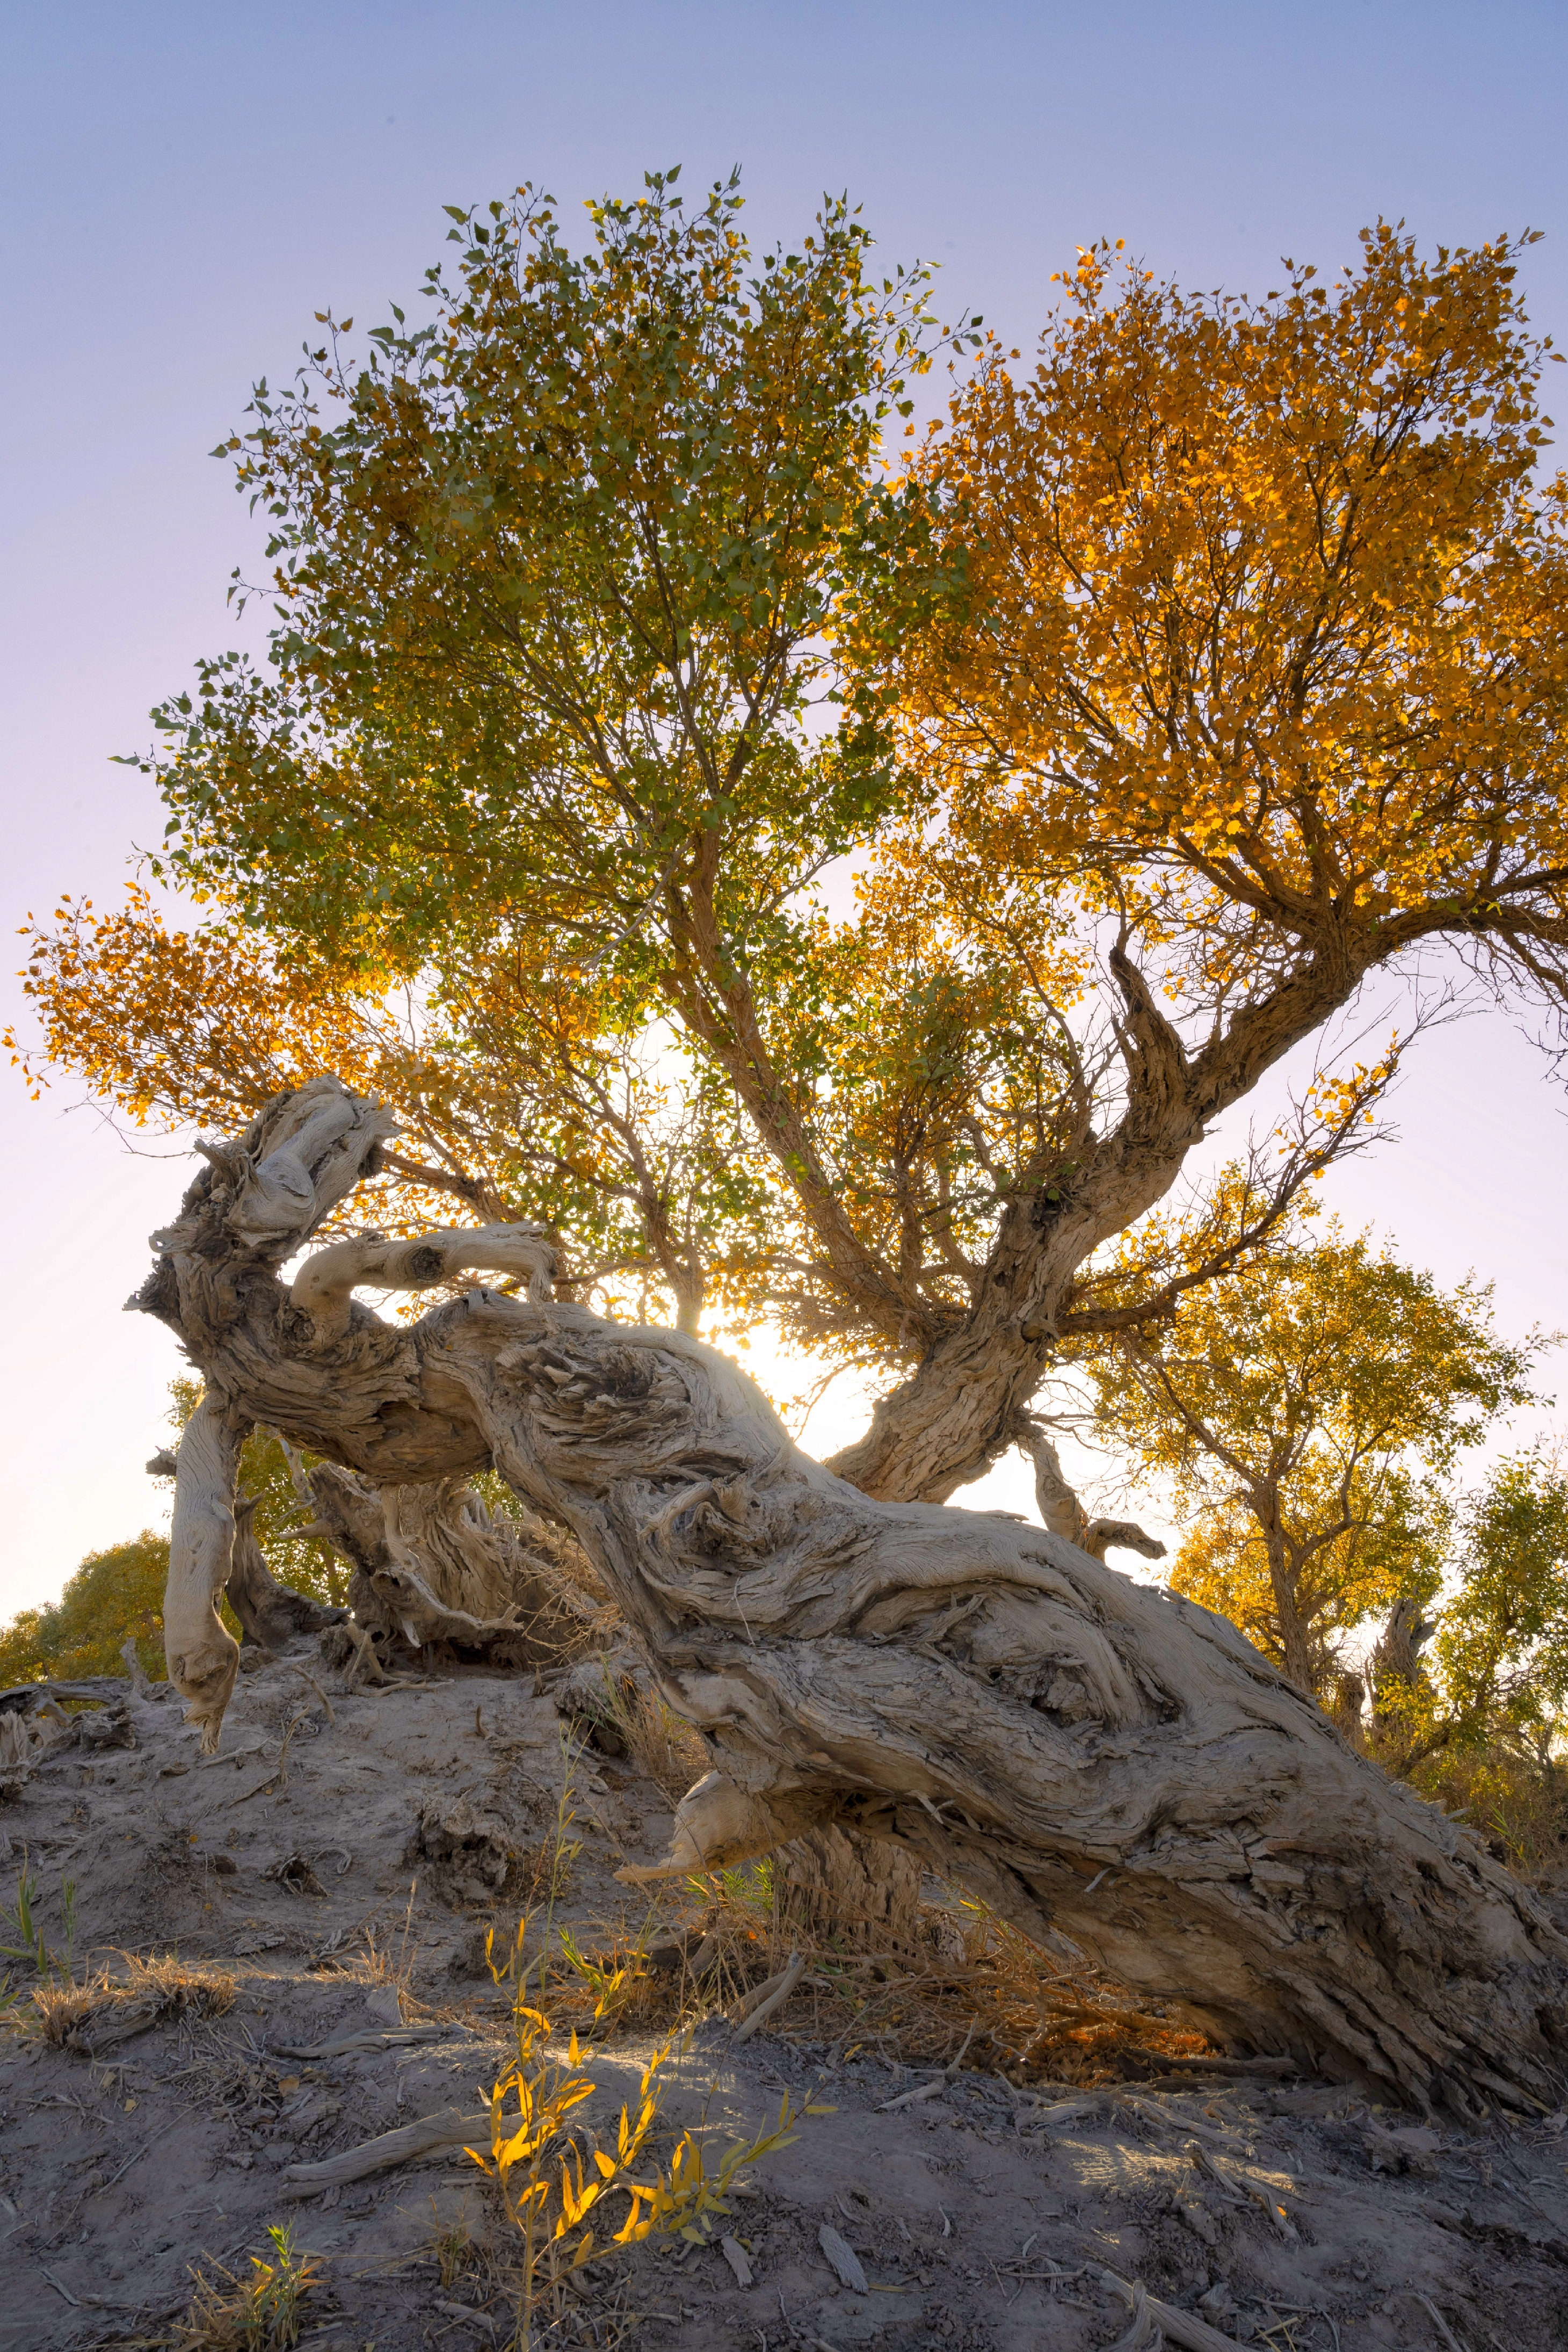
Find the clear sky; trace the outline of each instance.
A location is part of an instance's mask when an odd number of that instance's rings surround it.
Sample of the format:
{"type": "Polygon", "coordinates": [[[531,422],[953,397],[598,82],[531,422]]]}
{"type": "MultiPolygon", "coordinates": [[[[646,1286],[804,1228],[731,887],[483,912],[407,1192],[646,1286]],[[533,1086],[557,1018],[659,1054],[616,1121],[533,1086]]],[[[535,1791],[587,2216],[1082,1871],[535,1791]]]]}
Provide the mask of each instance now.
{"type": "MultiPolygon", "coordinates": [[[[254,541],[211,447],[240,413],[253,377],[287,372],[318,309],[378,318],[442,252],[442,203],[485,201],[531,177],[569,205],[679,161],[689,184],[743,164],[753,236],[796,230],[824,188],[848,189],[892,258],[940,261],[946,301],[979,309],[1014,341],[1030,339],[1047,306],[1049,274],[1102,232],[1194,284],[1266,291],[1285,253],[1331,268],[1380,213],[1448,244],[1536,226],[1527,279],[1537,322],[1568,340],[1568,164],[1563,135],[1568,16],[1561,5],[1387,5],[1387,0],[1123,0],[1123,5],[20,5],[9,0],[0,79],[0,224],[7,327],[0,369],[2,921],[18,923],[64,888],[109,899],[161,824],[147,785],[108,756],[145,744],[147,708],[234,637],[223,590],[254,541]]],[[[9,1246],[0,1615],[54,1593],[86,1549],[117,1541],[156,1516],[142,1463],[161,1439],[174,1346],[147,1318],[120,1315],[187,1176],[179,1157],[137,1157],[66,1087],[37,1107],[0,1070],[0,1181],[9,1246]]],[[[1495,1277],[1504,1326],[1568,1325],[1562,1097],[1538,1052],[1495,1013],[1426,1040],[1398,1104],[1402,1139],[1334,1181],[1335,1202],[1451,1280],[1470,1267],[1495,1277]]],[[[1026,1505],[1016,1470],[988,1481],[984,1498],[1026,1505]]],[[[823,1413],[810,1434],[826,1451],[839,1433],[823,1413]]]]}

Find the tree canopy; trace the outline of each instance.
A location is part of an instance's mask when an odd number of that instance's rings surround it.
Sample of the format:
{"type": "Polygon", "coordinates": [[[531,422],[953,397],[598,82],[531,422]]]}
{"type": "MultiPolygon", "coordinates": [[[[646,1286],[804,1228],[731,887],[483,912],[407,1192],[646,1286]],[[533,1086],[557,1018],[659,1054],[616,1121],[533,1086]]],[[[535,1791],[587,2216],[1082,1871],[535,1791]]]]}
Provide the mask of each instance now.
{"type": "Polygon", "coordinates": [[[1401,1690],[1380,1685],[1377,1696],[1387,1754],[1406,1771],[1434,1754],[1498,1747],[1545,1766],[1568,1711],[1568,1478],[1552,1454],[1539,1449],[1504,1458],[1458,1513],[1452,1580],[1426,1656],[1401,1690]]]}
{"type": "Polygon", "coordinates": [[[148,1528],[133,1539],[88,1554],[66,1582],[59,1600],[48,1607],[23,1610],[0,1630],[0,1685],[122,1674],[121,1648],[128,1638],[135,1640],[140,1663],[151,1678],[164,1678],[162,1612],[169,1562],[169,1538],[148,1528]]]}
{"type": "Polygon", "coordinates": [[[1509,992],[1561,999],[1568,922],[1559,719],[1568,671],[1563,482],[1542,473],[1542,367],[1508,239],[1426,257],[1384,226],[1330,288],[1304,266],[1260,303],[1164,286],[1102,247],[1082,255],[1026,378],[995,342],[958,371],[948,415],[896,457],[897,421],[942,343],[973,352],[979,322],[939,325],[923,272],[876,275],[858,216],[829,205],[796,248],[751,256],[731,184],[687,212],[668,174],[594,208],[582,252],[534,194],[455,218],[456,274],[428,273],[426,324],[395,311],[360,361],[330,319],[290,389],[262,388],[224,453],[268,520],[274,625],[264,664],[226,654],[157,714],[169,833],[154,871],[207,899],[211,920],[178,945],[145,898],[107,916],[71,905],[31,943],[47,1057],[140,1113],[226,1118],[324,1066],[382,1089],[405,1124],[391,1169],[412,1219],[437,1189],[495,1215],[539,1215],[574,1237],[572,1272],[693,1323],[705,1305],[782,1328],[894,1384],[837,1468],[875,1495],[942,1498],[1010,1444],[1057,1350],[1142,1326],[1266,1240],[1308,1178],[1361,1137],[1399,1051],[1323,1075],[1283,1120],[1285,1150],[1181,1226],[1150,1218],[1207,1126],[1393,961],[1442,947],[1509,992]]]}

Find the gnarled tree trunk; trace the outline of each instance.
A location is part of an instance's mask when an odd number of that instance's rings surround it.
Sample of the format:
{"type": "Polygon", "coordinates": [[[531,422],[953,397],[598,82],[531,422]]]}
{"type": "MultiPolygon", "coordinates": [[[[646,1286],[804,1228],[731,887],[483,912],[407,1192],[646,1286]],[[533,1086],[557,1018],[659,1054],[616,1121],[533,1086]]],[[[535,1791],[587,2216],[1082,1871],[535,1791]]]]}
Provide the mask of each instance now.
{"type": "Polygon", "coordinates": [[[316,1517],[307,1532],[331,1542],[353,1569],[349,1598],[357,1622],[371,1631],[399,1635],[415,1649],[443,1642],[461,1654],[514,1666],[562,1659],[589,1642],[611,1612],[590,1594],[570,1537],[528,1513],[517,1521],[492,1522],[479,1497],[458,1477],[381,1488],[335,1465],[323,1462],[307,1475],[316,1517]]]}
{"type": "Polygon", "coordinates": [[[206,1398],[181,1450],[167,1629],[171,1672],[215,1744],[233,1675],[232,1647],[210,1605],[226,1573],[237,1433],[258,1418],[384,1487],[454,1475],[489,1461],[531,1507],[571,1529],[626,1618],[667,1700],[702,1731],[714,1766],[679,1809],[670,1872],[731,1863],[830,1824],[889,1838],[1031,1931],[1053,1926],[1141,1993],[1173,2000],[1228,2043],[1295,2057],[1415,2098],[1556,2100],[1568,2033],[1568,1945],[1531,1895],[1468,1833],[1371,1765],[1222,1618],[1131,1580],[1047,1530],[938,1506],[878,1504],[798,1452],[758,1389],[725,1357],[681,1334],[615,1325],[548,1297],[548,1248],[524,1227],[337,1244],[316,1255],[286,1292],[275,1272],[374,1162],[387,1124],[377,1108],[324,1078],[273,1103],[193,1184],[139,1303],[174,1327],[205,1376],[206,1398]],[[353,1303],[354,1283],[424,1287],[476,1266],[531,1276],[527,1300],[477,1287],[395,1328],[353,1303]]]}

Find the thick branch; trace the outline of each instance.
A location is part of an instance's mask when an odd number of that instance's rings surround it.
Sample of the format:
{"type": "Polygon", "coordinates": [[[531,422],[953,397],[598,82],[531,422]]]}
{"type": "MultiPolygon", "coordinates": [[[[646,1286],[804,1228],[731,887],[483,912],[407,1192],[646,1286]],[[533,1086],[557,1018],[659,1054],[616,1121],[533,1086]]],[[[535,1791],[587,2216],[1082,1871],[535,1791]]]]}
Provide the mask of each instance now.
{"type": "Polygon", "coordinates": [[[1166,1194],[1211,1118],[1247,1092],[1266,1070],[1352,994],[1360,971],[1329,957],[1237,1013],[1225,1032],[1190,1057],[1135,964],[1120,948],[1110,961],[1125,1005],[1120,1035],[1127,1074],[1127,1106],[1107,1134],[1087,1137],[1079,1158],[1014,1202],[1006,1211],[979,1290],[980,1304],[958,1328],[934,1341],[917,1372],[879,1402],[867,1434],[833,1458],[834,1470],[877,1497],[942,1500],[987,1469],[1010,1444],[1025,1440],[1026,1412],[1064,1328],[1079,1271],[1102,1242],[1126,1230],[1166,1194]]]}
{"type": "Polygon", "coordinates": [[[165,1654],[169,1677],[187,1701],[186,1720],[202,1725],[204,1752],[215,1751],[237,1666],[238,1648],[221,1622],[219,1608],[231,1570],[235,1533],[235,1496],[238,1457],[248,1428],[209,1390],[185,1427],[178,1451],[170,1546],[170,1566],[163,1609],[165,1654]]]}
{"type": "Polygon", "coordinates": [[[1035,1464],[1037,1504],[1046,1528],[1103,1562],[1110,1548],[1132,1549],[1150,1559],[1164,1558],[1167,1547],[1134,1523],[1102,1517],[1089,1518],[1078,1495],[1066,1479],[1055,1444],[1038,1430],[1026,1445],[1035,1464]]]}
{"type": "Polygon", "coordinates": [[[417,1290],[447,1281],[462,1271],[478,1269],[526,1278],[531,1299],[552,1297],[554,1255],[542,1226],[521,1223],[436,1231],[411,1241],[389,1242],[378,1234],[338,1243],[313,1254],[296,1276],[290,1291],[290,1303],[311,1317],[319,1339],[337,1338],[348,1329],[352,1295],[358,1286],[417,1290]]]}

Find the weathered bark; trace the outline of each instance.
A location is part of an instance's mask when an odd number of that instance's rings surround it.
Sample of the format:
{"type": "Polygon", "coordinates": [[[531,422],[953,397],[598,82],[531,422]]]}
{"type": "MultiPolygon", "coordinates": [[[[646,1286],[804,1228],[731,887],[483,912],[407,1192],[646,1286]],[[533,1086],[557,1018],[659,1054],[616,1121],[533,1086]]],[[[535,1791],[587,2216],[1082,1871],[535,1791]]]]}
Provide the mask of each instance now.
{"type": "MultiPolygon", "coordinates": [[[[1418,2099],[1556,2099],[1568,2032],[1568,1945],[1536,1902],[1468,1833],[1350,1750],[1329,1722],[1221,1618],[1125,1578],[1051,1533],[984,1514],[875,1502],[797,1451],[761,1392],[725,1357],[680,1334],[609,1324],[574,1307],[472,1289],[408,1326],[390,1327],[355,1305],[315,1321],[309,1267],[287,1295],[275,1272],[353,1182],[344,1138],[368,1164],[383,1129],[374,1108],[321,1079],[272,1105],[192,1188],[139,1302],[175,1328],[206,1379],[210,1434],[192,1454],[195,1491],[175,1514],[205,1528],[233,1508],[232,1431],[258,1419],[383,1486],[426,1481],[489,1461],[531,1506],[572,1529],[626,1618],[668,1702],[701,1730],[715,1766],[679,1807],[668,1871],[732,1863],[830,1823],[889,1838],[1028,1930],[1056,1927],[1137,1991],[1172,2000],[1231,2045],[1279,2053],[1418,2099]],[[290,1170],[310,1170],[300,1135],[324,1134],[317,1193],[279,1214],[275,1137],[287,1130],[290,1170]]],[[[171,1671],[215,1742],[227,1689],[189,1570],[167,1609],[171,1671]]],[[[401,1279],[433,1284],[467,1262],[471,1236],[405,1244],[401,1279]]]]}
{"type": "Polygon", "coordinates": [[[225,1595],[247,1638],[265,1650],[278,1650],[296,1635],[314,1633],[347,1618],[347,1609],[318,1602],[272,1578],[254,1529],[255,1497],[241,1496],[236,1507],[231,1566],[225,1595]]]}
{"type": "Polygon", "coordinates": [[[1400,1688],[1415,1686],[1423,1673],[1421,1649],[1436,1629],[1424,1619],[1420,1604],[1410,1596],[1401,1596],[1394,1604],[1368,1664],[1374,1717],[1386,1714],[1385,1698],[1394,1696],[1400,1688]]]}
{"type": "Polygon", "coordinates": [[[170,1544],[170,1566],[164,1601],[165,1654],[170,1679],[190,1703],[187,1717],[212,1727],[222,1722],[237,1669],[238,1647],[220,1620],[221,1602],[233,1564],[237,1468],[247,1427],[209,1390],[184,1429],[178,1454],[170,1544]]]}
{"type": "Polygon", "coordinates": [[[560,1659],[588,1640],[607,1613],[574,1578],[569,1538],[556,1537],[531,1513],[524,1522],[491,1522],[479,1497],[459,1478],[377,1489],[334,1464],[322,1463],[308,1475],[316,1517],[307,1532],[331,1542],[354,1569],[349,1594],[353,1616],[368,1631],[397,1634],[416,1649],[441,1641],[464,1655],[517,1666],[560,1659]]]}
{"type": "Polygon", "coordinates": [[[777,1858],[784,1886],[782,1902],[786,1935],[851,1950],[912,1954],[918,1947],[921,1868],[915,1854],[893,1841],[858,1836],[831,1822],[787,1844],[777,1858]]]}

